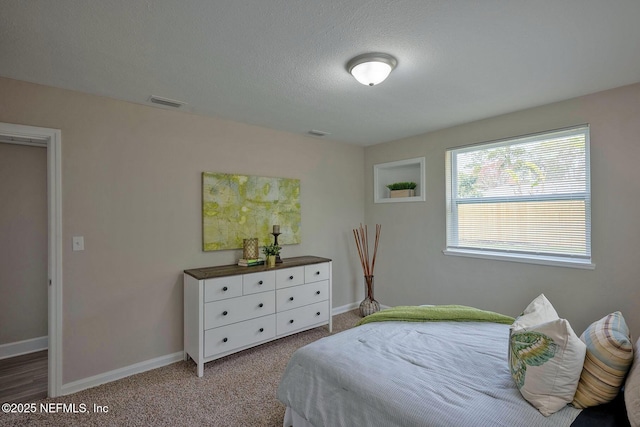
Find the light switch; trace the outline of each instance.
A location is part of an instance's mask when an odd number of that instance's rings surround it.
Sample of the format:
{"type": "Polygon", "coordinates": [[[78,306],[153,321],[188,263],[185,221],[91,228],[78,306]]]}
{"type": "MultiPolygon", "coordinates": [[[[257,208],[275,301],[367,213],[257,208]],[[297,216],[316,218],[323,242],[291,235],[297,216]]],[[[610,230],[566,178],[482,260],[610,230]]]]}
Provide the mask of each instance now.
{"type": "Polygon", "coordinates": [[[83,251],[84,249],[84,237],[82,236],[74,236],[73,239],[73,251],[83,251]]]}

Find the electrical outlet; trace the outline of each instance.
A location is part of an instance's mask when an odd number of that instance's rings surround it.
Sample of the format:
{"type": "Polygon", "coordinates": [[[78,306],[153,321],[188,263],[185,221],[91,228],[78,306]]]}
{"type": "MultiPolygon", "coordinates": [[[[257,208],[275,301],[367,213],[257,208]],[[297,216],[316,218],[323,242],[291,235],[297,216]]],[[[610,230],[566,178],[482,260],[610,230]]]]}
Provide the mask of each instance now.
{"type": "Polygon", "coordinates": [[[84,237],[82,236],[74,236],[72,242],[73,240],[73,251],[83,251],[84,249],[84,237]]]}

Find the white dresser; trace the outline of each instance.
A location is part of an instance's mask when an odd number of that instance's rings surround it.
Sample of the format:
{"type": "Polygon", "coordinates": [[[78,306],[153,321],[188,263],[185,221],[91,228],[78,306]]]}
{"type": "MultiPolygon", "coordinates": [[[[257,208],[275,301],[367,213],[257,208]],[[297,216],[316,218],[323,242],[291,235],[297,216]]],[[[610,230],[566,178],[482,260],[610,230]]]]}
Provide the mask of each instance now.
{"type": "Polygon", "coordinates": [[[330,259],[311,256],[285,258],[282,263],[270,268],[265,266],[243,267],[231,265],[184,270],[184,357],[186,361],[190,357],[197,363],[197,375],[202,377],[205,363],[248,348],[301,331],[325,325],[332,331],[331,301],[332,283],[332,263],[330,259]]]}

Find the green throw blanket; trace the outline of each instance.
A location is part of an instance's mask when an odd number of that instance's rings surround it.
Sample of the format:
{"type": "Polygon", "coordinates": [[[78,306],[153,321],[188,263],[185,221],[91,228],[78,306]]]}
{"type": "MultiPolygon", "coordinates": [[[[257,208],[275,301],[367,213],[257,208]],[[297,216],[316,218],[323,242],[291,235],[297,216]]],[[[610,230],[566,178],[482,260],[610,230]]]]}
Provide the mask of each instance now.
{"type": "Polygon", "coordinates": [[[365,317],[356,326],[373,322],[392,321],[422,322],[433,321],[457,321],[488,322],[508,324],[512,324],[515,318],[494,312],[482,310],[471,307],[459,305],[437,305],[433,306],[398,306],[380,311],[365,317]]]}

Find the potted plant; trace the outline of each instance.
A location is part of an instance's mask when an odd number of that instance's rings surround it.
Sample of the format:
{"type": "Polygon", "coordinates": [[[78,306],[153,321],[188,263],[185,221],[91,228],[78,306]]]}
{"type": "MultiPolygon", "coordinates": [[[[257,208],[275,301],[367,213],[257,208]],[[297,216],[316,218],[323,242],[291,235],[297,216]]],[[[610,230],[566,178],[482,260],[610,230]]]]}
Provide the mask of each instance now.
{"type": "Polygon", "coordinates": [[[275,267],[276,258],[279,254],[282,247],[274,243],[263,246],[262,250],[266,257],[267,266],[271,267],[275,267]]]}
{"type": "Polygon", "coordinates": [[[399,182],[387,185],[390,191],[390,198],[407,197],[411,197],[415,196],[415,189],[418,185],[414,182],[399,182]]]}

